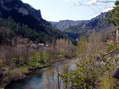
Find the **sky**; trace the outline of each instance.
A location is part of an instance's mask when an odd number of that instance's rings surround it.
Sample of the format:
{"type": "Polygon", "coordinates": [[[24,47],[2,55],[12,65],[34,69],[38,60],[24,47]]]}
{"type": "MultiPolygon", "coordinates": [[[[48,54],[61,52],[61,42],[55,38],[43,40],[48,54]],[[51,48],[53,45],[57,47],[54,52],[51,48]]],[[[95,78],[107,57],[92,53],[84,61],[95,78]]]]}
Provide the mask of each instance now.
{"type": "MultiPolygon", "coordinates": [[[[105,1],[110,1],[110,0],[21,0],[24,2],[29,4],[36,9],[40,9],[41,11],[42,17],[47,20],[50,21],[68,20],[88,20],[98,15],[102,12],[108,11],[108,10],[112,9],[113,6],[114,8],[114,2],[108,2],[108,3],[105,1]]],[[[112,0],[111,1],[115,1],[116,0],[112,0]]]]}

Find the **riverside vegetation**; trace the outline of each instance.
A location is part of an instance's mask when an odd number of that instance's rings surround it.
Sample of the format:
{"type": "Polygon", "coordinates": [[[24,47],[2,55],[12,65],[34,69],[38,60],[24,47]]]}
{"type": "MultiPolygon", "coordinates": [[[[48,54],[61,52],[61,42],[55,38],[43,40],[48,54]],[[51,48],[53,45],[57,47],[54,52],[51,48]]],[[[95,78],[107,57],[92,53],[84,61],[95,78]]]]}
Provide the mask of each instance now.
{"type": "MultiPolygon", "coordinates": [[[[116,69],[118,69],[119,61],[119,44],[118,42],[119,38],[116,39],[114,34],[112,32],[112,36],[111,33],[109,37],[104,37],[104,34],[102,37],[102,33],[100,34],[94,33],[87,39],[81,38],[81,39],[77,47],[78,47],[77,55],[79,56],[79,63],[77,63],[77,67],[79,68],[74,71],[68,73],[62,74],[60,75],[63,80],[65,84],[65,89],[119,89],[119,80],[114,77],[116,69]],[[104,38],[109,38],[105,40],[104,38]]],[[[119,9],[118,4],[119,6],[119,1],[117,1],[114,8],[111,12],[111,18],[107,20],[109,20],[111,22],[118,28],[119,22],[119,17],[118,12],[119,14],[119,9]]],[[[109,33],[108,34],[109,36],[109,33]]]]}
{"type": "Polygon", "coordinates": [[[93,33],[91,37],[88,39],[81,38],[80,42],[77,47],[78,47],[77,50],[78,48],[77,54],[79,59],[79,63],[77,63],[77,69],[73,71],[68,73],[62,74],[60,76],[63,80],[65,84],[65,89],[118,89],[118,82],[114,77],[113,79],[113,75],[115,71],[118,67],[119,63],[119,58],[118,56],[119,54],[117,50],[118,50],[118,46],[117,46],[114,44],[105,44],[105,41],[104,43],[102,38],[102,41],[100,35],[93,33]]]}
{"type": "Polygon", "coordinates": [[[16,80],[22,78],[24,78],[26,74],[27,74],[31,71],[47,66],[55,62],[65,60],[62,58],[72,58],[76,54],[72,52],[75,50],[75,47],[69,39],[63,38],[58,39],[51,43],[41,43],[36,40],[33,40],[33,37],[37,38],[36,37],[37,33],[32,31],[31,29],[24,25],[20,25],[15,23],[15,22],[10,19],[6,19],[6,20],[1,19],[0,26],[0,81],[0,87],[4,87],[7,84],[12,80],[16,80]]]}
{"type": "MultiPolygon", "coordinates": [[[[56,39],[49,43],[41,43],[38,41],[33,39],[35,38],[33,37],[37,38],[39,34],[36,32],[32,32],[32,30],[26,26],[17,24],[14,22],[10,22],[12,21],[8,19],[6,20],[1,20],[0,25],[0,81],[0,88],[2,88],[6,86],[11,80],[15,80],[24,78],[26,74],[30,73],[29,72],[42,67],[49,65],[58,61],[61,61],[67,58],[67,59],[71,58],[76,57],[80,60],[77,64],[77,69],[63,74],[59,74],[59,75],[62,79],[65,85],[65,89],[118,89],[119,87],[118,80],[114,78],[113,77],[114,71],[118,68],[119,62],[119,50],[118,52],[119,47],[119,43],[115,42],[115,36],[112,35],[108,37],[107,38],[107,34],[100,33],[94,32],[89,36],[87,37],[80,37],[80,39],[77,43],[76,45],[73,45],[71,41],[65,38],[62,38],[56,39]]],[[[117,13],[119,13],[119,7],[117,7],[119,4],[117,0],[116,5],[116,6],[112,11],[111,19],[108,20],[111,22],[116,26],[117,26],[119,25],[119,17],[117,13]]],[[[110,33],[108,34],[112,34],[114,33],[110,33]]]]}
{"type": "Polygon", "coordinates": [[[101,33],[93,32],[88,38],[86,37],[81,37],[79,41],[75,47],[69,40],[63,39],[57,39],[54,43],[50,44],[44,45],[40,43],[35,43],[27,38],[17,37],[13,40],[12,39],[12,43],[5,45],[7,43],[2,42],[0,46],[0,52],[1,50],[0,59],[0,70],[2,74],[0,75],[1,80],[1,86],[8,83],[9,80],[13,80],[23,78],[26,76],[24,75],[37,68],[39,68],[53,63],[57,61],[62,61],[62,60],[71,58],[76,57],[80,60],[77,63],[77,69],[74,71],[59,75],[63,80],[65,85],[65,89],[100,89],[118,89],[118,85],[116,81],[118,81],[112,77],[112,76],[115,70],[118,66],[119,61],[118,60],[118,50],[119,46],[115,42],[113,43],[109,43],[107,39],[108,38],[107,35],[101,33]]]}

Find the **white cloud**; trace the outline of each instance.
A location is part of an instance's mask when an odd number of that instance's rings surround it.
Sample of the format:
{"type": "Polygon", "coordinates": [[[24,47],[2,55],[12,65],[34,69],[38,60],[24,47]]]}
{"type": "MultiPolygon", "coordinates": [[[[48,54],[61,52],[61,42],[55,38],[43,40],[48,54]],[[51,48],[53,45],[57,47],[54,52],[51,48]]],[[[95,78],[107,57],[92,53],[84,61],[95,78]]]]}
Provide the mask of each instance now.
{"type": "Polygon", "coordinates": [[[72,3],[78,3],[79,0],[64,0],[65,2],[72,3]]]}
{"type": "Polygon", "coordinates": [[[92,4],[96,4],[97,2],[97,0],[89,0],[88,4],[91,5],[92,4]]]}
{"type": "Polygon", "coordinates": [[[102,11],[103,12],[107,12],[113,9],[114,8],[107,8],[102,11]]]}
{"type": "Polygon", "coordinates": [[[63,1],[70,2],[74,2],[74,0],[65,0],[63,1]]]}
{"type": "Polygon", "coordinates": [[[98,0],[88,0],[85,2],[84,0],[84,2],[81,0],[65,0],[63,1],[70,3],[68,2],[72,3],[85,5],[89,5],[96,4],[98,0]]]}

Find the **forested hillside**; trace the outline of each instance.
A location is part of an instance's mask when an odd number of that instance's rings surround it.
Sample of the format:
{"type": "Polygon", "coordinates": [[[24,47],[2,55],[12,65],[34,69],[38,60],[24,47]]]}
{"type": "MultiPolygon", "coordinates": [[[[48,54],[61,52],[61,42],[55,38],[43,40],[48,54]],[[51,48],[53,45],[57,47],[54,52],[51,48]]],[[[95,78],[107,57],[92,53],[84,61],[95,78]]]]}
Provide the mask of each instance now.
{"type": "Polygon", "coordinates": [[[80,35],[88,35],[95,31],[98,32],[104,31],[102,32],[106,31],[105,32],[109,30],[112,30],[112,24],[109,23],[108,20],[110,18],[110,14],[109,13],[111,12],[105,12],[103,13],[102,13],[94,18],[90,19],[92,20],[88,20],[80,21],[81,20],[77,21],[69,21],[71,20],[62,21],[54,23],[52,21],[52,25],[56,27],[58,29],[65,32],[70,36],[70,34],[73,34],[73,36],[78,34],[79,36],[76,37],[82,36],[80,35]]]}
{"type": "MultiPolygon", "coordinates": [[[[49,22],[43,19],[40,10],[35,9],[28,4],[24,3],[20,0],[0,0],[0,89],[119,89],[119,1],[115,2],[115,6],[110,11],[102,13],[94,18],[90,20],[79,20],[74,21],[70,20],[65,20],[57,22],[49,22]]],[[[100,1],[96,0],[92,5],[98,5],[98,3],[107,3],[107,1],[100,1]]],[[[62,1],[57,3],[59,4],[67,3],[62,1]]],[[[34,2],[36,3],[38,2],[34,0],[32,1],[31,0],[27,2],[34,2]]],[[[56,5],[52,5],[53,9],[57,10],[58,9],[53,7],[56,5]]],[[[47,6],[46,1],[44,6],[47,6]]],[[[86,1],[86,6],[88,4],[86,1]]],[[[84,9],[88,10],[85,7],[84,9]]],[[[56,3],[58,2],[53,1],[56,3]]],[[[56,19],[58,18],[53,18],[56,19]]]]}
{"type": "Polygon", "coordinates": [[[41,14],[40,11],[41,10],[36,10],[29,5],[24,3],[20,0],[0,0],[0,16],[1,20],[0,22],[2,27],[2,24],[8,26],[8,29],[17,35],[29,38],[32,40],[44,43],[46,42],[50,42],[55,39],[63,36],[61,32],[55,30],[55,28],[53,28],[50,24],[50,23],[43,19],[41,14]],[[12,30],[14,29],[18,29],[16,31],[12,30]],[[8,24],[5,23],[9,22],[8,23],[8,24]]]}
{"type": "Polygon", "coordinates": [[[84,24],[88,23],[88,20],[78,20],[80,21],[76,20],[78,21],[68,20],[62,20],[58,22],[51,22],[52,26],[53,26],[61,31],[65,31],[65,29],[69,28],[69,27],[78,25],[79,24],[83,25],[84,24]]]}

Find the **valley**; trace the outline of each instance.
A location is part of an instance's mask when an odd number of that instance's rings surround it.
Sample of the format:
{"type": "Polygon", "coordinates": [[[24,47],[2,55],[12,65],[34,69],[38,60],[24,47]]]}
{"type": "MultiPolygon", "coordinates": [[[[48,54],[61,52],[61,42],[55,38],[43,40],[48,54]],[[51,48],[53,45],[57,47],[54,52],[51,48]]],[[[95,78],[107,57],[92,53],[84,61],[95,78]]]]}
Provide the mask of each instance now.
{"type": "Polygon", "coordinates": [[[114,8],[108,11],[100,13],[101,14],[89,20],[61,20],[58,22],[45,20],[42,15],[42,10],[39,10],[24,2],[20,0],[0,0],[0,89],[118,89],[119,87],[118,83],[119,79],[118,75],[119,67],[118,69],[119,61],[119,27],[118,29],[119,21],[119,15],[118,17],[119,9],[119,1],[115,1],[115,5],[114,8]]]}

